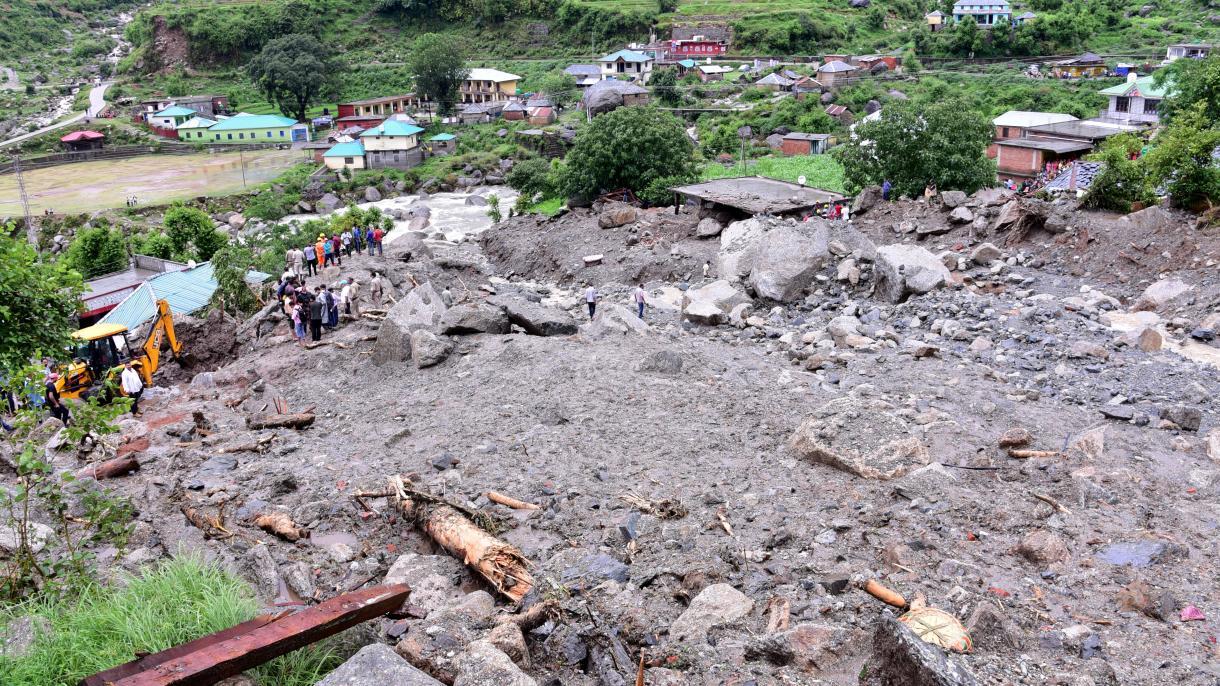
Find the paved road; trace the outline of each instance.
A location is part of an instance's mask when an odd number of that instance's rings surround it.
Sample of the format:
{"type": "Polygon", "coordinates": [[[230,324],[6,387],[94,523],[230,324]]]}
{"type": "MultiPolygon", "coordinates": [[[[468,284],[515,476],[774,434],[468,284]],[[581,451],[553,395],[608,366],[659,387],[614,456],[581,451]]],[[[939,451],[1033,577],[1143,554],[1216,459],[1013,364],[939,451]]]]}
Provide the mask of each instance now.
{"type": "Polygon", "coordinates": [[[13,144],[62,128],[80,121],[86,117],[101,111],[106,105],[104,94],[110,83],[108,82],[92,88],[89,95],[89,106],[86,112],[75,115],[69,118],[31,132],[0,141],[0,147],[13,144]]]}

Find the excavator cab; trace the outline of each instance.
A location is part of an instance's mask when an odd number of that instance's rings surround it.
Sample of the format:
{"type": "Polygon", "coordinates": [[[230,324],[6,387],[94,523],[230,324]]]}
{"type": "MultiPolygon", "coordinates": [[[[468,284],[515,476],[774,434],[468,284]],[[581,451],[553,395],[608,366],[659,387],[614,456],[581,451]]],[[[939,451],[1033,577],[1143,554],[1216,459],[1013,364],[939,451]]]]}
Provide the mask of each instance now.
{"type": "Polygon", "coordinates": [[[61,369],[57,387],[63,398],[85,398],[96,385],[112,382],[113,392],[122,393],[117,387],[117,381],[125,362],[131,361],[146,385],[151,385],[153,374],[159,366],[162,343],[167,343],[175,359],[181,351],[181,345],[175,335],[170,307],[165,300],[159,300],[157,315],[142,346],[134,347],[130,341],[128,328],[121,324],[98,323],[71,334],[76,344],[71,362],[61,369]]]}

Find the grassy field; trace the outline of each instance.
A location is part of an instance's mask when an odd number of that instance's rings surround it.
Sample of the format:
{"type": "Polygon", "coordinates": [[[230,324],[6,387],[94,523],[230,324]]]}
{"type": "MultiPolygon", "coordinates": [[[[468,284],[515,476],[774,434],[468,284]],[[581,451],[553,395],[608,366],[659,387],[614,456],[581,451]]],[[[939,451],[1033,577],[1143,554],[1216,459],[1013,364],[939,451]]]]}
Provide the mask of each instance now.
{"type": "MultiPolygon", "coordinates": [[[[136,196],[141,205],[164,203],[207,195],[216,196],[230,194],[270,180],[303,159],[302,151],[272,149],[189,155],[150,155],[111,161],[95,161],[53,167],[26,172],[24,176],[32,213],[37,214],[47,210],[60,214],[82,213],[100,209],[124,207],[128,196],[136,196]],[[244,183],[242,164],[244,157],[244,183]]],[[[0,215],[18,216],[21,211],[14,175],[2,175],[0,179],[0,215]]]]}
{"type": "Polygon", "coordinates": [[[701,171],[700,178],[706,180],[754,175],[794,182],[802,175],[806,177],[805,185],[837,192],[844,192],[845,185],[843,167],[830,155],[814,155],[810,156],[776,157],[772,156],[748,161],[744,170],[740,163],[729,166],[709,162],[701,171]]]}

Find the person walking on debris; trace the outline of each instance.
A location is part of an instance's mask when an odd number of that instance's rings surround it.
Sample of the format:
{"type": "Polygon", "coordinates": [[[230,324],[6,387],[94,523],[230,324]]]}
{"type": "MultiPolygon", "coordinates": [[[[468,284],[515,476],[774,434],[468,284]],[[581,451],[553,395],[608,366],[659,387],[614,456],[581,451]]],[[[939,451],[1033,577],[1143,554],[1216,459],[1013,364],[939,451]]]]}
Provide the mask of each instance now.
{"type": "Polygon", "coordinates": [[[360,318],[360,284],[358,280],[353,278],[350,284],[350,313],[353,317],[360,318]]]}
{"type": "Polygon", "coordinates": [[[51,373],[47,378],[45,386],[44,400],[46,405],[49,409],[51,416],[60,420],[65,427],[69,425],[71,420],[70,413],[66,406],[63,402],[55,383],[59,378],[59,373],[51,373]]]}
{"type": "Polygon", "coordinates": [[[340,304],[345,314],[351,315],[351,284],[345,280],[341,282],[343,286],[340,292],[340,304]]]}
{"type": "Polygon", "coordinates": [[[343,249],[343,251],[349,259],[352,254],[352,236],[351,232],[343,232],[340,238],[343,249]]]}
{"type": "Polygon", "coordinates": [[[298,277],[304,277],[304,266],[305,256],[303,251],[299,248],[295,248],[289,252],[293,272],[298,277]]]}
{"type": "Polygon", "coordinates": [[[319,240],[319,247],[324,257],[324,266],[328,267],[334,264],[333,243],[328,239],[320,235],[319,240]]]}
{"type": "Polygon", "coordinates": [[[587,306],[590,320],[592,321],[595,315],[597,302],[599,298],[599,295],[595,287],[590,282],[584,292],[584,299],[587,306]]]}
{"type": "Polygon", "coordinates": [[[883,201],[889,202],[892,189],[892,184],[887,178],[883,183],[881,189],[882,197],[883,201]]]}
{"type": "Polygon", "coordinates": [[[702,267],[702,274],[704,278],[708,277],[711,267],[710,261],[705,261],[702,267]]]}
{"type": "Polygon", "coordinates": [[[305,325],[303,319],[302,305],[298,302],[294,302],[291,306],[291,318],[293,329],[293,333],[299,346],[304,347],[305,343],[305,325]]]}
{"type": "Polygon", "coordinates": [[[338,266],[342,267],[342,242],[338,234],[333,234],[331,240],[334,258],[338,266]]]}
{"type": "Polygon", "coordinates": [[[325,290],[327,301],[329,317],[328,318],[329,326],[332,330],[337,328],[339,320],[339,303],[331,287],[327,286],[325,290]]]}
{"type": "Polygon", "coordinates": [[[374,233],[374,229],[371,227],[366,227],[364,236],[367,250],[370,257],[373,256],[375,248],[374,233]]]}
{"type": "Polygon", "coordinates": [[[383,248],[382,243],[384,235],[381,227],[373,228],[373,240],[374,246],[370,247],[370,257],[372,254],[373,247],[375,247],[378,256],[383,256],[383,248]]]}
{"type": "Polygon", "coordinates": [[[319,286],[315,288],[315,293],[309,304],[311,340],[317,343],[321,338],[323,316],[325,312],[325,305],[321,298],[322,288],[319,286]]]}
{"type": "Polygon", "coordinates": [[[131,414],[134,416],[140,416],[139,403],[144,387],[143,382],[138,372],[135,370],[131,361],[127,361],[124,365],[124,369],[120,378],[122,391],[132,399],[131,414]]]}
{"type": "Polygon", "coordinates": [[[374,275],[370,284],[370,294],[375,307],[380,307],[382,303],[383,289],[383,281],[379,272],[374,272],[374,275]]]}
{"type": "Polygon", "coordinates": [[[317,260],[316,249],[313,244],[307,244],[303,250],[304,259],[308,274],[308,276],[314,276],[317,268],[317,260]]]}
{"type": "Polygon", "coordinates": [[[362,238],[363,232],[361,228],[357,226],[353,226],[350,231],[350,233],[352,244],[352,248],[358,255],[362,250],[362,238]]]}
{"type": "Polygon", "coordinates": [[[641,282],[640,282],[634,292],[634,298],[637,308],[637,315],[642,321],[646,302],[646,293],[641,282]]]}

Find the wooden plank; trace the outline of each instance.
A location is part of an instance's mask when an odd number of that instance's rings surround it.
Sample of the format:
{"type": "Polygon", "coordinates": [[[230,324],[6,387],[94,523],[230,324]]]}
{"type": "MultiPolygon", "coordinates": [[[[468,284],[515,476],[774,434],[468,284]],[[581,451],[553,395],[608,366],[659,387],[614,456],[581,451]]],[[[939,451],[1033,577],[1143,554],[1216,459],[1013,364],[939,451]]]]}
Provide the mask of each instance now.
{"type": "Polygon", "coordinates": [[[338,596],[311,608],[287,615],[247,631],[167,659],[159,659],[162,653],[150,657],[157,662],[143,671],[112,681],[100,682],[106,686],[207,686],[332,635],[350,627],[400,608],[411,590],[404,584],[369,588],[338,596]]]}

